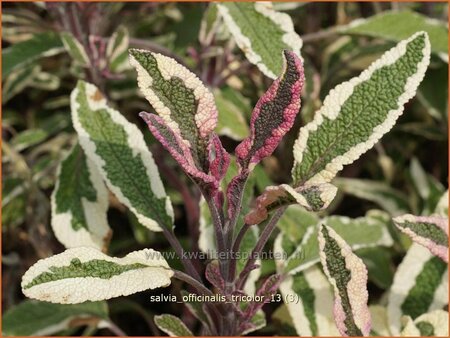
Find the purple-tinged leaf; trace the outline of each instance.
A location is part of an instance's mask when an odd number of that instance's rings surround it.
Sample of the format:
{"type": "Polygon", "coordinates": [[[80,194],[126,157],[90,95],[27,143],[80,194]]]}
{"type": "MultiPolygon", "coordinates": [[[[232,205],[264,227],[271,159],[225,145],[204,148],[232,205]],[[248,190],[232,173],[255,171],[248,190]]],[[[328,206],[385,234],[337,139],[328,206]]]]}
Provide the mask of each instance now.
{"type": "Polygon", "coordinates": [[[362,260],[355,255],[348,244],[331,228],[322,224],[319,230],[319,237],[320,257],[323,269],[334,289],[335,300],[334,305],[334,315],[336,324],[339,331],[343,336],[368,336],[371,328],[371,317],[367,304],[368,300],[367,281],[367,270],[362,260]]]}
{"type": "Polygon", "coordinates": [[[207,185],[211,184],[216,188],[217,183],[215,178],[203,172],[197,167],[190,148],[182,138],[170,128],[168,124],[163,119],[157,115],[144,112],[141,112],[140,115],[147,124],[154,137],[160,141],[162,145],[166,148],[173,157],[185,171],[188,174],[194,179],[207,185]]]}
{"type": "Polygon", "coordinates": [[[439,257],[443,260],[448,263],[448,218],[437,216],[418,216],[407,214],[406,215],[400,216],[393,219],[394,223],[399,229],[410,237],[415,242],[429,249],[431,253],[439,257]]]}
{"type": "Polygon", "coordinates": [[[248,224],[258,224],[265,220],[270,212],[280,207],[295,203],[299,204],[308,210],[317,211],[327,208],[330,203],[334,198],[338,189],[330,184],[323,184],[304,186],[295,189],[286,184],[283,184],[278,186],[268,186],[265,190],[256,200],[256,205],[245,217],[245,222],[248,224]]]}
{"type": "Polygon", "coordinates": [[[236,154],[241,167],[246,168],[250,165],[255,165],[264,157],[271,155],[283,137],[290,129],[300,108],[300,97],[304,81],[304,73],[302,63],[300,59],[295,53],[288,51],[284,51],[285,62],[283,74],[276,80],[273,83],[264,95],[258,101],[252,113],[250,126],[251,132],[250,136],[241,142],[236,149],[236,154]]]}
{"type": "Polygon", "coordinates": [[[272,296],[276,293],[278,288],[281,283],[282,279],[281,275],[274,274],[268,277],[257,291],[255,296],[259,296],[262,301],[260,302],[253,302],[245,309],[244,314],[244,318],[249,319],[253,317],[257,312],[259,310],[263,307],[263,305],[270,302],[272,296]]]}
{"type": "Polygon", "coordinates": [[[247,179],[249,174],[248,170],[244,169],[236,176],[232,179],[227,188],[227,192],[228,210],[227,209],[228,217],[231,219],[238,213],[241,211],[236,209],[239,209],[241,197],[245,188],[245,183],[247,179]]]}
{"type": "Polygon", "coordinates": [[[230,156],[226,150],[224,149],[222,144],[219,138],[216,134],[212,134],[211,139],[209,142],[209,152],[210,172],[213,177],[220,182],[226,173],[230,163],[230,156]]]}
{"type": "Polygon", "coordinates": [[[205,275],[208,281],[216,288],[220,291],[224,291],[225,289],[225,282],[221,274],[219,262],[215,260],[210,262],[207,266],[205,271],[205,275]]]}

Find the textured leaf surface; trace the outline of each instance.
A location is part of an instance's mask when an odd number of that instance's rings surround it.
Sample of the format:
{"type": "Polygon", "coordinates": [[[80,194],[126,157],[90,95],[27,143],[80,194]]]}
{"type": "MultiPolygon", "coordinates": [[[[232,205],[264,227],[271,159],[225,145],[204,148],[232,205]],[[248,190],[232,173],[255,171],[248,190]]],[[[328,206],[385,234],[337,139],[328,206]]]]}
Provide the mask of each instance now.
{"type": "Polygon", "coordinates": [[[447,265],[439,258],[432,255],[429,250],[418,244],[414,243],[410,248],[396,272],[393,284],[390,291],[388,301],[388,318],[392,335],[399,335],[401,328],[401,320],[402,316],[410,316],[413,320],[423,314],[434,310],[443,308],[448,302],[448,270],[447,265]]]}
{"type": "Polygon", "coordinates": [[[21,67],[26,64],[36,60],[42,57],[51,56],[60,53],[64,51],[64,47],[58,34],[52,33],[42,33],[34,35],[31,39],[18,43],[14,44],[10,47],[3,49],[2,54],[2,79],[9,75],[12,71],[21,67]]]}
{"type": "Polygon", "coordinates": [[[198,168],[207,172],[207,147],[208,137],[213,131],[217,124],[217,112],[213,95],[194,74],[171,58],[158,54],[142,50],[130,49],[130,62],[137,70],[139,87],[146,98],[172,131],[178,134],[191,149],[198,168]]]}
{"type": "Polygon", "coordinates": [[[159,327],[158,328],[167,334],[172,337],[176,337],[193,336],[192,332],[188,329],[184,323],[177,317],[169,314],[163,314],[154,317],[155,324],[159,327]]]}
{"type": "Polygon", "coordinates": [[[362,154],[372,147],[384,134],[390,130],[403,111],[403,105],[413,97],[419,84],[423,78],[429,63],[430,51],[430,45],[427,34],[420,32],[401,42],[386,53],[359,76],[341,84],[334,88],[325,99],[322,107],[315,115],[314,120],[301,129],[297,140],[294,146],[294,166],[292,172],[295,187],[306,183],[326,183],[331,181],[344,165],[352,163],[362,154]]]}
{"type": "Polygon", "coordinates": [[[155,231],[161,231],[160,226],[171,228],[173,220],[173,213],[170,201],[166,195],[155,164],[151,154],[146,145],[142,134],[137,127],[126,120],[119,112],[108,107],[106,100],[95,86],[84,82],[80,81],[71,96],[72,120],[79,137],[79,141],[87,157],[94,162],[110,190],[116,195],[121,202],[131,209],[141,223],[148,228],[155,231]]]}
{"type": "MultiPolygon", "coordinates": [[[[393,243],[388,231],[386,222],[379,219],[370,212],[364,217],[353,219],[343,216],[332,216],[324,218],[322,222],[336,232],[350,245],[353,250],[377,246],[391,246],[393,243]]],[[[291,239],[283,233],[279,237],[279,247],[289,255],[284,265],[284,271],[292,274],[305,269],[313,265],[319,261],[319,255],[318,230],[317,223],[308,227],[301,239],[300,243],[291,239]]]]}
{"type": "Polygon", "coordinates": [[[94,247],[105,252],[111,235],[111,230],[108,225],[107,220],[108,198],[108,192],[103,182],[100,174],[94,164],[86,158],[80,146],[77,144],[70,152],[60,165],[57,177],[58,177],[52,196],[52,217],[51,224],[56,237],[66,248],[70,248],[82,246],[94,247]]]}
{"type": "Polygon", "coordinates": [[[89,58],[84,48],[78,40],[71,33],[67,32],[61,32],[61,39],[63,43],[66,50],[75,62],[82,66],[88,67],[90,63],[89,58]]]}
{"type": "Polygon", "coordinates": [[[348,244],[332,229],[322,224],[319,233],[320,259],[326,275],[333,286],[335,298],[334,305],[334,313],[336,324],[340,333],[345,336],[368,336],[371,328],[371,322],[370,313],[367,304],[368,300],[367,283],[367,270],[362,260],[355,255],[348,244]]]}
{"type": "Polygon", "coordinates": [[[120,26],[113,34],[108,42],[106,53],[108,61],[109,69],[113,72],[121,72],[125,70],[131,68],[128,61],[128,57],[129,35],[128,31],[125,26],[120,26]]]}
{"type": "Polygon", "coordinates": [[[432,19],[415,12],[407,11],[394,11],[390,12],[384,12],[378,15],[370,17],[366,19],[356,20],[342,30],[346,33],[384,38],[393,41],[397,42],[408,37],[416,32],[420,30],[426,31],[430,38],[431,46],[431,50],[436,53],[448,54],[448,29],[446,23],[438,20],[432,19]]]}
{"type": "Polygon", "coordinates": [[[302,46],[302,39],[295,33],[293,24],[289,15],[275,11],[270,2],[245,3],[239,2],[228,2],[217,4],[220,13],[223,18],[225,23],[239,46],[245,54],[248,60],[257,66],[267,77],[274,78],[281,72],[282,66],[281,52],[286,49],[291,50],[300,57],[300,50],[302,46]]]}
{"type": "Polygon", "coordinates": [[[304,74],[302,62],[294,52],[284,51],[284,69],[281,75],[258,101],[252,113],[250,125],[250,136],[241,142],[236,149],[236,155],[241,166],[245,168],[256,165],[263,158],[271,155],[283,137],[290,129],[300,108],[300,95],[303,87],[304,79],[304,74]]]}
{"type": "Polygon", "coordinates": [[[433,216],[416,216],[409,214],[408,214],[394,218],[395,225],[403,232],[413,239],[417,243],[429,249],[431,253],[441,258],[448,263],[448,218],[433,216]]]}
{"type": "Polygon", "coordinates": [[[112,258],[93,248],[82,247],[69,249],[62,253],[39,261],[32,266],[23,276],[21,285],[23,292],[27,297],[44,301],[63,304],[74,304],[89,301],[98,301],[131,294],[149,289],[168,286],[173,273],[169,266],[160,253],[150,249],[133,252],[122,258],[112,258]]]}
{"type": "Polygon", "coordinates": [[[30,300],[26,300],[4,313],[2,327],[3,333],[9,336],[39,336],[52,335],[75,325],[77,319],[86,318],[108,319],[108,308],[106,302],[88,302],[81,304],[55,304],[30,300]]]}
{"type": "Polygon", "coordinates": [[[337,189],[336,187],[330,184],[324,184],[305,186],[295,189],[286,184],[284,184],[277,186],[268,186],[265,190],[256,200],[256,206],[246,215],[245,220],[247,224],[258,224],[267,218],[270,212],[280,207],[296,203],[308,210],[317,211],[327,208],[336,195],[337,189]]]}
{"type": "Polygon", "coordinates": [[[406,195],[383,182],[362,179],[358,179],[338,177],[333,180],[333,184],[336,185],[339,190],[347,194],[366,200],[376,203],[387,212],[394,216],[403,214],[409,211],[410,209],[408,202],[408,198],[406,195]]]}
{"type": "Polygon", "coordinates": [[[303,336],[331,336],[339,334],[333,320],[332,307],[332,294],[330,285],[326,278],[318,267],[312,267],[304,271],[293,275],[287,276],[280,285],[280,290],[284,299],[291,300],[286,303],[289,312],[298,335],[303,336]]]}

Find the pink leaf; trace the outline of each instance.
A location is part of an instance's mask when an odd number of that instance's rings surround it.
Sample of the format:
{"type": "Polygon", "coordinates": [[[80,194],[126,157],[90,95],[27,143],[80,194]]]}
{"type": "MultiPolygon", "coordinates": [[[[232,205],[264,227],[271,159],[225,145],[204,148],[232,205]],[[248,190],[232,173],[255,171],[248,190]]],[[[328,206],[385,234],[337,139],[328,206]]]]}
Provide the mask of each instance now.
{"type": "Polygon", "coordinates": [[[249,174],[248,170],[244,169],[243,171],[232,179],[227,188],[228,216],[230,219],[241,210],[237,210],[239,207],[242,193],[245,188],[245,183],[247,179],[249,174]]]}
{"type": "Polygon", "coordinates": [[[230,156],[227,152],[223,147],[221,142],[219,138],[216,134],[212,134],[208,147],[209,152],[210,172],[212,176],[216,178],[216,180],[220,182],[226,173],[230,163],[230,156]]]}
{"type": "Polygon", "coordinates": [[[220,291],[224,291],[225,289],[225,282],[221,274],[220,270],[220,266],[218,261],[211,261],[207,266],[205,271],[205,275],[208,281],[215,287],[220,291]]]}
{"type": "Polygon", "coordinates": [[[195,180],[207,185],[211,185],[215,188],[217,188],[217,182],[214,177],[203,172],[197,167],[190,148],[182,138],[170,128],[162,118],[157,115],[144,112],[140,112],[140,116],[144,119],[155,138],[159,140],[162,144],[185,171],[189,175],[195,180]]]}
{"type": "Polygon", "coordinates": [[[271,155],[283,137],[290,129],[300,108],[300,97],[304,81],[304,74],[302,62],[295,53],[288,51],[284,51],[285,65],[283,74],[276,80],[273,83],[264,95],[260,98],[255,107],[252,114],[250,126],[251,132],[250,136],[241,142],[236,149],[236,154],[241,167],[246,168],[250,165],[255,165],[264,157],[271,155]]]}

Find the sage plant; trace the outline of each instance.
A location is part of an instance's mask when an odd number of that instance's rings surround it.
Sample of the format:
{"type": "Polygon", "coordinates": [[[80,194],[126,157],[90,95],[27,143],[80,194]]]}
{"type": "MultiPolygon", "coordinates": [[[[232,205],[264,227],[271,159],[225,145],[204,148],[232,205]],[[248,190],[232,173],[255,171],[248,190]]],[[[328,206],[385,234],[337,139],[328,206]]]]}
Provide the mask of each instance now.
{"type": "MultiPolygon", "coordinates": [[[[283,71],[259,99],[251,115],[249,136],[236,147],[234,154],[238,172],[225,182],[233,156],[225,149],[215,130],[219,119],[214,96],[196,75],[170,57],[144,50],[129,49],[130,64],[136,69],[138,86],[153,110],[139,113],[151,132],[198,188],[209,211],[213,232],[214,258],[206,261],[204,269],[195,264],[177,239],[172,206],[159,175],[158,169],[139,129],[113,108],[103,93],[92,83],[79,81],[71,96],[72,122],[80,140],[60,166],[60,180],[52,196],[53,226],[56,237],[68,248],[64,252],[37,262],[22,277],[22,290],[27,297],[53,303],[70,304],[103,300],[168,286],[174,278],[181,280],[205,302],[186,301],[186,306],[202,322],[204,335],[243,335],[265,326],[263,305],[279,299],[278,289],[291,314],[296,331],[304,335],[369,336],[372,324],[368,305],[367,270],[363,262],[353,251],[355,246],[344,238],[331,217],[309,228],[297,242],[281,233],[275,241],[275,253],[289,253],[288,259],[276,260],[277,272],[264,279],[251,295],[246,287],[253,272],[260,266],[260,255],[286,209],[293,204],[314,212],[327,208],[338,192],[333,180],[343,167],[353,162],[370,149],[391,129],[422,80],[430,60],[430,43],[426,32],[418,32],[389,50],[358,76],[335,87],[327,96],[311,122],[301,128],[293,149],[292,183],[269,186],[252,203],[245,199],[246,183],[256,166],[273,152],[293,125],[300,108],[304,79],[304,65],[299,51],[283,51],[283,71]],[[111,234],[106,219],[108,189],[136,216],[137,220],[151,231],[161,232],[181,259],[184,272],[170,267],[162,253],[149,249],[132,252],[122,258],[109,257],[105,252],[111,234]],[[72,162],[77,162],[85,180],[78,183],[83,193],[75,208],[65,202],[72,192],[64,188],[64,180],[70,180],[72,162]],[[248,259],[242,262],[233,256],[242,250],[246,235],[258,227],[262,230],[251,249],[248,259]],[[289,301],[296,293],[298,282],[311,296],[289,301]],[[313,301],[320,292],[328,296],[320,306],[313,301]],[[334,323],[323,314],[333,308],[334,323]],[[317,311],[318,306],[326,307],[325,312],[317,311]],[[87,226],[80,226],[80,218],[87,226]],[[220,301],[209,301],[215,297],[220,301]]],[[[448,261],[448,221],[444,218],[407,216],[394,218],[395,224],[418,243],[420,252],[430,252],[448,261]]],[[[356,221],[343,220],[362,237],[371,236],[365,245],[392,244],[390,235],[379,227],[379,215],[372,214],[367,225],[359,226],[356,221]]],[[[155,315],[155,323],[163,331],[173,336],[192,335],[186,325],[172,314],[155,315]]],[[[394,334],[399,334],[403,303],[392,301],[389,310],[394,334]]],[[[220,9],[229,25],[233,27],[233,17],[221,4],[220,9]]],[[[258,53],[247,48],[253,63],[259,63],[258,53]]],[[[416,329],[416,319],[410,317],[409,334],[416,329]]],[[[271,68],[263,66],[265,74],[274,75],[271,68]]],[[[435,317],[428,313],[426,321],[432,323],[435,317]]],[[[240,46],[248,41],[241,37],[238,41],[240,46]]],[[[423,256],[424,262],[431,257],[429,253],[423,256]]]]}

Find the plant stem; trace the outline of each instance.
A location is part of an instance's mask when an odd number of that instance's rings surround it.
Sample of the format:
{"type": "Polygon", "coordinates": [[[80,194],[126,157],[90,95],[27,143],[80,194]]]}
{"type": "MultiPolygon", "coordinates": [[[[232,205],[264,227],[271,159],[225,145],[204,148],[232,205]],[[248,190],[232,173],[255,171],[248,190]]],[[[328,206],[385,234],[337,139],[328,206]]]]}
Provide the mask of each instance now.
{"type": "MultiPolygon", "coordinates": [[[[235,252],[238,252],[242,241],[246,233],[251,226],[250,224],[244,223],[235,239],[232,249],[233,256],[235,252]]],[[[235,258],[233,259],[231,259],[231,260],[228,271],[229,280],[233,281],[235,277],[236,273],[236,269],[237,259],[235,258]]]]}
{"type": "Polygon", "coordinates": [[[185,257],[184,252],[185,252],[177,238],[175,236],[173,232],[168,229],[164,226],[159,226],[162,228],[164,236],[165,236],[169,243],[175,251],[179,257],[184,267],[189,274],[198,281],[202,280],[198,272],[195,268],[191,261],[187,258],[185,257]]]}
{"type": "Polygon", "coordinates": [[[117,336],[128,336],[127,334],[114,323],[111,321],[107,321],[108,329],[112,332],[117,336]]]}
{"type": "Polygon", "coordinates": [[[314,42],[320,40],[325,39],[337,34],[338,32],[338,28],[340,27],[335,27],[333,28],[316,32],[308,34],[302,36],[302,39],[304,43],[314,42]]]}
{"type": "Polygon", "coordinates": [[[248,260],[246,264],[241,272],[237,282],[236,287],[238,290],[242,288],[247,278],[248,274],[245,273],[251,266],[256,260],[260,255],[264,247],[271,235],[277,224],[287,207],[281,207],[275,212],[269,222],[265,227],[256,245],[252,251],[248,260]]]}

